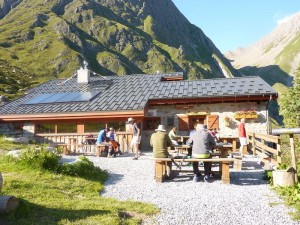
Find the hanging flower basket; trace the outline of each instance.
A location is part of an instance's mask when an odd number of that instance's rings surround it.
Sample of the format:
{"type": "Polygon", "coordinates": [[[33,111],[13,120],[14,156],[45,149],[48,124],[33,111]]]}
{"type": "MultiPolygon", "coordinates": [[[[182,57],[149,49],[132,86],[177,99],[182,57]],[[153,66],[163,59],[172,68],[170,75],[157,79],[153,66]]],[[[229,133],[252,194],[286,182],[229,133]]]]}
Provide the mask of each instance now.
{"type": "Polygon", "coordinates": [[[241,111],[235,112],[234,118],[237,119],[246,118],[255,119],[253,118],[258,118],[258,113],[256,111],[252,110],[250,111],[241,111]]]}

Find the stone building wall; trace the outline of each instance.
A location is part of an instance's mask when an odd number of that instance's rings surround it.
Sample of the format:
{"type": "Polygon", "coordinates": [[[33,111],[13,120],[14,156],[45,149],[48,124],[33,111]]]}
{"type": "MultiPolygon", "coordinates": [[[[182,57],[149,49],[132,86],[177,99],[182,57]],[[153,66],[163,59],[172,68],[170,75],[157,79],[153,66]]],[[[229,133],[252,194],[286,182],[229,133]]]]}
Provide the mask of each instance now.
{"type": "MultiPolygon", "coordinates": [[[[198,104],[191,106],[187,109],[180,109],[174,105],[166,105],[151,107],[148,112],[148,116],[156,116],[161,118],[161,123],[167,128],[167,132],[172,129],[173,124],[170,124],[170,121],[174,121],[174,125],[178,128],[179,124],[178,114],[188,114],[202,112],[207,112],[211,115],[219,115],[219,136],[224,137],[238,137],[237,128],[240,120],[234,118],[235,112],[240,111],[246,111],[255,110],[258,114],[258,118],[254,119],[246,119],[245,125],[246,131],[253,132],[263,133],[267,133],[267,118],[266,103],[246,102],[248,103],[229,103],[207,104],[198,104]],[[226,124],[225,117],[229,117],[230,121],[228,127],[226,124]]],[[[154,130],[142,130],[142,142],[141,149],[151,149],[149,142],[150,141],[150,137],[154,130]]],[[[186,130],[187,131],[178,131],[178,135],[188,135],[190,131],[186,130]]]]}

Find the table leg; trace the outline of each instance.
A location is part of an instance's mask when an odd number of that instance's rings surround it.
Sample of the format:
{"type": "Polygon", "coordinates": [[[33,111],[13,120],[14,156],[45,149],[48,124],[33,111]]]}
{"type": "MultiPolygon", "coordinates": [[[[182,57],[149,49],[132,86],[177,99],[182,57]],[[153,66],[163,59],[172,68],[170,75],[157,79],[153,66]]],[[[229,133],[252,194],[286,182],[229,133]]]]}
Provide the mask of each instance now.
{"type": "MultiPolygon", "coordinates": [[[[227,154],[228,152],[227,148],[222,147],[221,149],[220,147],[221,158],[227,158],[227,154]]],[[[220,175],[222,175],[223,165],[223,164],[221,161],[219,165],[220,175]]]]}
{"type": "Polygon", "coordinates": [[[229,163],[228,161],[226,162],[222,162],[222,169],[221,178],[223,183],[226,184],[230,184],[230,180],[229,167],[229,163]]]}

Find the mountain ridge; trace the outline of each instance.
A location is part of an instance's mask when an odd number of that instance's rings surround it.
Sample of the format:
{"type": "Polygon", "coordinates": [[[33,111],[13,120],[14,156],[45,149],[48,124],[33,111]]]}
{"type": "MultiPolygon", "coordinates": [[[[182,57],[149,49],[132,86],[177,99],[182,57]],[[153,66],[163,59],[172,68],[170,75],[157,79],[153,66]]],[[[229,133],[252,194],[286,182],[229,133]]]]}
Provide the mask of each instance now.
{"type": "Polygon", "coordinates": [[[300,65],[300,11],[299,13],[294,14],[287,20],[280,24],[278,24],[276,28],[255,43],[245,48],[238,48],[238,50],[226,52],[224,55],[231,61],[233,66],[238,69],[243,74],[249,74],[263,76],[268,79],[267,75],[273,83],[279,82],[287,86],[291,86],[293,77],[300,65]],[[276,74],[277,72],[278,76],[276,79],[276,74]]]}
{"type": "Polygon", "coordinates": [[[58,1],[50,0],[2,0],[2,6],[1,10],[3,17],[0,21],[1,30],[0,37],[0,55],[7,55],[2,59],[25,70],[37,74],[41,82],[50,79],[61,77],[68,77],[74,73],[84,60],[88,62],[91,69],[100,75],[145,73],[162,72],[184,72],[185,78],[192,79],[241,76],[237,72],[201,29],[191,24],[180,12],[171,0],[147,0],[98,0],[94,1],[82,0],[62,0],[58,1]],[[15,4],[14,8],[9,11],[8,7],[15,4]]]}

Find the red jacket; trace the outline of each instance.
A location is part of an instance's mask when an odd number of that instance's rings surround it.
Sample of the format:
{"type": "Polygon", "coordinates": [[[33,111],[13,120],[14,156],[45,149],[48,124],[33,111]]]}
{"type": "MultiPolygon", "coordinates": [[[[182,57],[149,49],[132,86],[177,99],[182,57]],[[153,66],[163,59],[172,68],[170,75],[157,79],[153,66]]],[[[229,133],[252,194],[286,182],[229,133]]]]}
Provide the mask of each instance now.
{"type": "Polygon", "coordinates": [[[244,123],[240,123],[238,127],[238,133],[239,137],[246,137],[245,123],[244,125],[244,123]]]}

